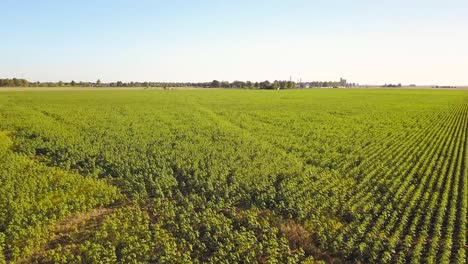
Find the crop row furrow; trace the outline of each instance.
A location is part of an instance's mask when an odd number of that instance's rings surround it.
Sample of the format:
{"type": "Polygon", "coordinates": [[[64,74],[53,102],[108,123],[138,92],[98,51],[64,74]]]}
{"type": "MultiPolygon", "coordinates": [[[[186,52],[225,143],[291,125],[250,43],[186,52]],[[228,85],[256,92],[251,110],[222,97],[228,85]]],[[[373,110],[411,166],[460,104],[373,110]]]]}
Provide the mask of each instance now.
{"type": "MultiPolygon", "coordinates": [[[[447,209],[453,182],[453,175],[456,169],[455,165],[458,158],[460,158],[459,151],[460,143],[457,139],[455,142],[455,150],[454,157],[452,154],[450,164],[447,164],[446,179],[445,183],[441,190],[442,194],[439,198],[437,205],[433,213],[431,224],[431,228],[429,234],[431,238],[430,244],[428,246],[425,256],[425,262],[430,263],[436,263],[437,259],[437,253],[440,246],[440,240],[442,233],[442,226],[445,216],[447,209]]],[[[461,137],[462,129],[459,129],[455,136],[457,138],[461,137]]]]}
{"type": "Polygon", "coordinates": [[[446,230],[444,240],[445,238],[446,243],[443,247],[443,249],[440,253],[440,257],[439,261],[448,262],[450,258],[452,263],[462,263],[464,258],[462,252],[459,253],[460,249],[465,247],[466,242],[466,238],[459,235],[463,233],[466,237],[466,186],[465,162],[466,164],[466,142],[468,127],[468,109],[465,109],[465,125],[462,129],[462,136],[459,138],[460,146],[459,154],[461,158],[458,161],[456,167],[457,169],[455,177],[457,183],[454,187],[453,193],[454,195],[451,202],[449,217],[446,223],[444,224],[449,226],[446,230]]]}
{"type": "MultiPolygon", "coordinates": [[[[369,201],[381,198],[381,200],[386,198],[385,197],[373,195],[382,186],[391,186],[390,188],[400,183],[401,179],[394,177],[388,177],[392,175],[406,174],[412,169],[404,164],[418,162],[418,158],[413,161],[408,159],[408,157],[416,157],[421,155],[430,147],[429,143],[437,136],[441,137],[439,132],[448,127],[439,125],[436,123],[431,126],[437,129],[431,129],[427,134],[427,131],[419,131],[422,136],[412,141],[406,141],[405,146],[401,148],[394,153],[389,155],[388,162],[393,161],[390,165],[391,169],[385,169],[383,175],[378,172],[384,169],[380,168],[377,168],[371,171],[368,175],[369,180],[368,185],[369,188],[362,187],[358,189],[361,195],[357,195],[359,198],[357,202],[353,201],[352,209],[354,210],[365,207],[373,208],[373,203],[369,201]]],[[[437,121],[442,122],[448,119],[453,118],[453,113],[437,121]]],[[[392,149],[388,151],[392,153],[392,149]]]]}
{"type": "MultiPolygon", "coordinates": [[[[405,230],[404,227],[411,223],[414,215],[420,208],[421,203],[425,203],[425,195],[430,185],[434,183],[436,176],[433,172],[435,163],[442,159],[444,150],[450,137],[446,136],[456,129],[453,125],[450,130],[445,131],[441,137],[431,143],[434,147],[428,155],[420,158],[421,162],[414,166],[410,173],[399,176],[405,178],[407,182],[411,182],[411,187],[401,186],[394,197],[401,197],[396,204],[389,217],[385,217],[386,213],[381,215],[371,232],[379,232],[383,231],[390,236],[384,252],[381,258],[386,258],[391,254],[388,252],[394,252],[400,239],[400,234],[405,230]],[[407,192],[403,195],[398,194],[400,191],[407,192]],[[385,224],[382,224],[387,220],[389,221],[385,224]]],[[[380,240],[375,243],[373,249],[375,251],[380,250],[384,241],[380,240]]]]}
{"type": "MultiPolygon", "coordinates": [[[[373,240],[373,235],[383,232],[383,234],[388,234],[390,230],[385,230],[385,224],[387,220],[396,221],[396,217],[398,213],[403,212],[407,209],[402,204],[408,204],[408,199],[412,197],[416,199],[419,198],[418,195],[413,193],[415,186],[413,183],[413,174],[420,168],[424,168],[428,161],[427,157],[431,157],[435,151],[439,144],[435,144],[428,144],[430,147],[425,148],[424,152],[421,156],[420,160],[426,161],[415,164],[417,165],[412,167],[410,163],[403,164],[403,167],[410,167],[409,171],[401,172],[396,174],[395,178],[399,179],[393,182],[401,182],[401,184],[391,186],[396,189],[389,189],[383,199],[376,204],[377,214],[374,218],[370,217],[367,218],[370,229],[365,228],[366,245],[371,244],[369,239],[373,240]],[[400,203],[392,203],[395,199],[400,201],[400,203]]],[[[382,258],[388,261],[391,256],[391,252],[395,250],[391,247],[394,243],[390,242],[385,250],[382,247],[382,240],[373,243],[373,248],[369,251],[373,252],[374,262],[379,255],[378,252],[383,251],[382,258]]],[[[443,140],[447,130],[442,133],[439,133],[436,142],[443,140]]]]}
{"type": "Polygon", "coordinates": [[[424,191],[418,204],[417,205],[407,209],[410,215],[406,224],[399,224],[394,232],[393,243],[399,243],[400,249],[398,252],[398,262],[403,263],[409,257],[406,249],[411,248],[414,238],[420,231],[420,227],[418,232],[415,228],[421,226],[420,222],[423,221],[423,217],[428,208],[432,208],[432,202],[437,195],[439,193],[431,191],[435,188],[435,185],[443,179],[444,175],[442,172],[444,163],[446,163],[449,158],[452,151],[453,144],[456,138],[451,136],[458,128],[464,120],[463,116],[459,117],[456,125],[452,126],[452,130],[446,136],[446,141],[442,151],[438,155],[437,160],[432,159],[430,166],[424,175],[427,177],[431,177],[429,184],[424,186],[424,191]],[[449,141],[448,146],[447,145],[447,140],[449,141]]]}
{"type": "Polygon", "coordinates": [[[423,175],[423,179],[418,185],[418,189],[409,203],[404,206],[400,206],[400,211],[404,214],[397,216],[398,222],[393,222],[390,233],[392,236],[390,240],[391,245],[390,250],[394,250],[396,245],[400,243],[401,250],[399,250],[398,257],[399,262],[404,262],[406,256],[403,248],[407,248],[411,246],[411,242],[415,233],[416,224],[420,221],[421,216],[427,208],[431,195],[431,191],[440,179],[442,167],[442,164],[446,162],[451,152],[451,147],[456,138],[450,136],[452,133],[457,131],[464,120],[462,115],[458,120],[456,124],[452,126],[452,130],[445,134],[446,139],[437,152],[437,157],[430,159],[430,164],[425,167],[423,171],[419,170],[418,174],[423,175]],[[418,201],[416,202],[416,197],[418,197],[418,201]],[[450,142],[447,147],[448,140],[450,142]]]}
{"type": "Polygon", "coordinates": [[[425,250],[426,250],[426,243],[428,243],[430,228],[430,226],[433,220],[433,211],[441,204],[439,204],[442,191],[446,188],[446,185],[449,177],[447,173],[448,167],[452,161],[452,155],[454,150],[456,146],[456,139],[451,142],[449,147],[448,158],[444,162],[439,172],[442,178],[437,180],[436,184],[430,190],[431,194],[430,198],[431,200],[425,211],[423,218],[419,220],[422,221],[422,224],[418,224],[409,228],[416,231],[414,232],[418,235],[416,243],[414,243],[412,248],[408,249],[406,254],[407,260],[413,263],[420,263],[425,250]]]}
{"type": "MultiPolygon", "coordinates": [[[[355,154],[358,155],[362,153],[366,153],[370,154],[365,157],[366,161],[374,161],[376,157],[377,157],[385,153],[388,148],[397,144],[395,147],[401,146],[406,141],[411,140],[416,135],[409,132],[415,129],[419,126],[419,130],[426,130],[429,126],[433,124],[434,120],[441,117],[438,115],[433,116],[425,114],[421,114],[413,118],[417,120],[417,124],[413,124],[407,131],[404,135],[402,132],[400,127],[395,127],[392,131],[387,133],[391,135],[391,137],[385,136],[379,140],[374,140],[368,145],[363,148],[356,150],[355,154]],[[386,146],[387,148],[382,147],[386,146]]],[[[353,169],[355,163],[350,163],[347,165],[342,165],[342,172],[347,172],[353,169]]]]}
{"type": "MultiPolygon", "coordinates": [[[[401,163],[407,161],[408,154],[417,150],[414,146],[422,146],[424,141],[436,134],[436,131],[430,128],[439,127],[437,124],[451,117],[451,113],[446,113],[446,116],[439,116],[439,119],[435,120],[423,130],[420,130],[413,134],[413,137],[408,139],[409,140],[402,141],[402,144],[389,148],[379,152],[383,160],[393,160],[393,166],[386,171],[388,175],[399,168],[401,163]]],[[[366,204],[367,199],[373,196],[373,192],[378,187],[374,182],[380,180],[375,177],[376,172],[382,169],[381,167],[372,166],[371,163],[362,164],[365,169],[366,174],[357,187],[356,191],[356,195],[350,198],[348,204],[352,205],[352,209],[356,209],[359,204],[366,204]]]]}
{"type": "MultiPolygon", "coordinates": [[[[371,221],[376,214],[376,213],[381,211],[380,209],[383,205],[381,202],[376,204],[371,204],[374,208],[373,212],[364,215],[362,219],[356,221],[354,225],[352,224],[346,229],[350,232],[347,232],[348,242],[348,246],[352,247],[353,240],[358,241],[363,237],[368,228],[371,223],[371,221]]],[[[418,153],[427,149],[428,145],[424,143],[431,141],[430,140],[435,136],[440,135],[439,130],[447,127],[444,126],[435,126],[439,129],[432,130],[428,133],[423,133],[423,139],[415,142],[420,142],[416,148],[411,144],[402,150],[412,150],[418,153]]],[[[404,168],[408,161],[405,157],[409,154],[405,151],[401,151],[397,154],[399,158],[397,166],[393,167],[393,169],[388,171],[383,177],[378,178],[376,177],[375,181],[380,181],[389,180],[387,179],[395,169],[400,168],[404,168]]],[[[400,186],[401,178],[392,178],[390,179],[394,183],[393,186],[400,186]]],[[[376,188],[378,188],[379,184],[372,184],[377,187],[368,192],[369,196],[374,195],[376,188]]],[[[387,199],[390,194],[394,194],[390,190],[386,190],[383,199],[387,199]]],[[[453,115],[448,117],[453,119],[453,115]]]]}

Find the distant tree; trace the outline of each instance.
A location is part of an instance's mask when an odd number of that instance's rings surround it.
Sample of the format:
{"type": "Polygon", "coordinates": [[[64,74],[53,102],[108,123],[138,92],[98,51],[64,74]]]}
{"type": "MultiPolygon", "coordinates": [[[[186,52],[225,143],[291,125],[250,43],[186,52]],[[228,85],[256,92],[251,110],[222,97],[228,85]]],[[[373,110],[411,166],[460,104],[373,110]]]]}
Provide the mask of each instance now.
{"type": "Polygon", "coordinates": [[[24,79],[20,79],[19,82],[20,80],[20,86],[25,87],[29,86],[29,82],[28,81],[24,79]]]}
{"type": "Polygon", "coordinates": [[[260,83],[260,89],[272,89],[272,84],[267,80],[265,81],[260,83]]]}
{"type": "Polygon", "coordinates": [[[231,84],[227,81],[223,81],[221,82],[219,87],[226,88],[231,88],[231,84]]]}
{"type": "Polygon", "coordinates": [[[101,86],[101,81],[99,78],[96,82],[96,86],[101,86]]]}
{"type": "Polygon", "coordinates": [[[288,89],[287,84],[287,82],[285,81],[279,81],[279,89],[288,89]]]}
{"type": "Polygon", "coordinates": [[[20,82],[17,78],[13,78],[12,80],[12,84],[14,84],[11,86],[20,86],[20,82]]]}
{"type": "Polygon", "coordinates": [[[235,81],[232,83],[232,87],[235,88],[244,88],[246,86],[245,82],[239,81],[235,81]]]}
{"type": "Polygon", "coordinates": [[[213,80],[211,83],[210,87],[215,88],[221,87],[220,86],[220,82],[217,80],[213,80]]]}
{"type": "Polygon", "coordinates": [[[279,90],[280,89],[280,85],[278,81],[274,81],[272,89],[273,88],[275,90],[279,90]]]}
{"type": "Polygon", "coordinates": [[[73,79],[70,84],[71,86],[75,86],[76,84],[76,83],[73,79]]]}

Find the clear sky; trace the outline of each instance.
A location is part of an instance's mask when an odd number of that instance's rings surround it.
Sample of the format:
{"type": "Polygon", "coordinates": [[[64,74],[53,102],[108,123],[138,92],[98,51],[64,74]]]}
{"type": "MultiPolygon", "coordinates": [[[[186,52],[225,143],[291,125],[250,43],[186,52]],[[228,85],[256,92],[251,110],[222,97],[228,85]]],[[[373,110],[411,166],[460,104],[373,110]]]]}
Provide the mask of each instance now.
{"type": "Polygon", "coordinates": [[[383,83],[468,85],[468,0],[243,0],[55,0],[0,0],[0,78],[22,77],[32,81],[68,81],[75,80],[94,81],[99,78],[103,81],[174,81],[251,80],[255,81],[280,79],[325,80],[336,80],[343,77],[352,82],[379,84],[383,83]]]}

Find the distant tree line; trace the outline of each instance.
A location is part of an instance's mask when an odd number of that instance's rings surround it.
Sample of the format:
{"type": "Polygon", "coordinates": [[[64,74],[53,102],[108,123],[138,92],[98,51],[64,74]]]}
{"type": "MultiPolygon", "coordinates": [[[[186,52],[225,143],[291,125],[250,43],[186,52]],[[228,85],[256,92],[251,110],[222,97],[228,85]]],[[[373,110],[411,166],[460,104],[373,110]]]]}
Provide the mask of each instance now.
{"type": "Polygon", "coordinates": [[[233,82],[213,80],[212,82],[128,82],[128,83],[119,81],[105,84],[101,84],[104,86],[111,87],[158,87],[162,88],[179,87],[187,87],[210,88],[230,88],[253,89],[267,89],[271,90],[288,89],[292,89],[297,87],[296,83],[292,81],[278,81],[271,82],[267,80],[262,82],[242,81],[233,81],[233,82]]]}
{"type": "MultiPolygon", "coordinates": [[[[235,81],[231,82],[214,80],[210,82],[129,82],[124,82],[120,81],[104,83],[99,79],[95,82],[77,82],[73,80],[70,82],[57,81],[59,82],[30,82],[24,79],[12,78],[14,79],[0,79],[0,87],[149,87],[162,88],[185,87],[212,88],[230,88],[253,89],[278,90],[300,88],[327,87],[356,87],[360,85],[353,83],[349,83],[344,79],[340,79],[340,81],[324,81],[302,82],[297,83],[293,81],[277,80],[271,82],[267,80],[262,82],[242,81],[235,81]]],[[[387,88],[391,86],[383,86],[387,88]]]]}
{"type": "Polygon", "coordinates": [[[275,90],[284,89],[292,89],[297,87],[295,82],[291,81],[277,81],[271,82],[267,80],[262,82],[240,81],[229,82],[225,81],[220,82],[215,80],[205,87],[216,88],[235,88],[258,89],[275,90]]]}
{"type": "Polygon", "coordinates": [[[26,80],[24,79],[20,79],[14,78],[12,79],[0,79],[0,87],[25,87],[29,86],[30,83],[26,80]]]}
{"type": "Polygon", "coordinates": [[[384,87],[393,88],[402,87],[402,84],[400,83],[398,84],[386,84],[380,87],[384,87]]]}
{"type": "Polygon", "coordinates": [[[18,79],[14,78],[12,79],[0,79],[0,87],[158,87],[162,88],[179,87],[188,87],[211,88],[233,88],[256,89],[268,89],[272,90],[285,89],[292,89],[297,87],[296,83],[292,81],[276,81],[272,82],[268,81],[261,82],[241,81],[233,81],[233,82],[213,80],[212,82],[132,82],[125,82],[119,81],[115,82],[103,83],[99,79],[95,82],[76,82],[73,80],[70,82],[57,81],[59,82],[30,82],[24,79],[18,79]]]}
{"type": "Polygon", "coordinates": [[[456,86],[441,86],[435,85],[437,86],[432,86],[432,88],[459,88],[456,86]]]}

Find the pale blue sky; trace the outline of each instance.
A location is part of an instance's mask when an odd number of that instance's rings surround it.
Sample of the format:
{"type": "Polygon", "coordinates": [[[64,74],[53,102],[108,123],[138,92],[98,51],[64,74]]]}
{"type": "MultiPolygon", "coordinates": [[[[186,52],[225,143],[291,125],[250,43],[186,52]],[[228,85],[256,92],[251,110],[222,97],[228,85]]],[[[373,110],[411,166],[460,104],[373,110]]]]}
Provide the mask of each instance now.
{"type": "Polygon", "coordinates": [[[313,80],[336,80],[342,77],[354,82],[367,83],[403,83],[468,85],[468,0],[462,0],[269,0],[195,0],[191,1],[173,0],[61,0],[0,0],[0,78],[23,77],[33,81],[83,80],[94,81],[99,78],[104,81],[161,81],[260,80],[288,79],[291,74],[294,79],[313,80]]]}

